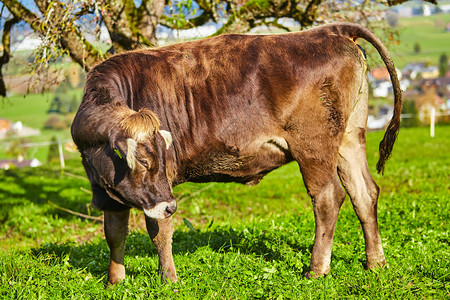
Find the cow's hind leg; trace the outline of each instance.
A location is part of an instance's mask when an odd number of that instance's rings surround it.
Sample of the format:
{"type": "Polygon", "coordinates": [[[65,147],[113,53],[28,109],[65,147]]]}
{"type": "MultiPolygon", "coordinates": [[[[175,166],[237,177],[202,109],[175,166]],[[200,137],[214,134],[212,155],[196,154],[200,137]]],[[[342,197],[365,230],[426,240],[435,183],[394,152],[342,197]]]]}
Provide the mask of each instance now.
{"type": "MultiPolygon", "coordinates": [[[[337,163],[338,151],[343,131],[343,127],[331,124],[327,118],[323,119],[323,115],[328,115],[324,112],[319,111],[318,115],[311,118],[318,121],[299,121],[302,129],[301,135],[297,134],[287,140],[293,157],[299,164],[303,179],[309,195],[312,199],[313,209],[315,217],[315,238],[311,258],[310,271],[305,275],[314,277],[327,274],[330,269],[331,255],[335,226],[340,208],[345,198],[346,194],[340,183],[337,172],[337,163]],[[315,126],[316,123],[323,124],[323,126],[315,126]]],[[[335,122],[343,124],[340,120],[335,122]]]]}
{"type": "Polygon", "coordinates": [[[110,263],[108,273],[108,282],[114,285],[125,278],[125,268],[124,264],[125,244],[128,233],[128,229],[129,209],[122,211],[104,211],[104,225],[105,235],[110,251],[110,263]]]}
{"type": "Polygon", "coordinates": [[[320,191],[316,193],[310,190],[309,191],[312,199],[315,218],[315,238],[311,256],[310,271],[306,274],[307,278],[311,276],[315,277],[327,274],[330,270],[331,254],[336,222],[340,208],[345,198],[345,194],[339,181],[336,171],[329,181],[324,185],[320,191]]]}
{"type": "Polygon", "coordinates": [[[379,192],[379,188],[373,179],[369,171],[366,158],[365,139],[366,134],[364,128],[356,128],[345,133],[339,152],[338,167],[338,172],[342,182],[351,199],[355,211],[361,223],[364,235],[367,260],[367,268],[386,265],[386,261],[383,253],[377,220],[377,204],[379,192]]]}
{"type": "Polygon", "coordinates": [[[176,270],[174,264],[172,253],[172,238],[174,230],[173,222],[172,217],[161,220],[157,220],[145,216],[147,230],[149,235],[157,250],[159,260],[159,264],[158,271],[164,281],[168,279],[172,282],[176,282],[177,280],[176,270]]]}

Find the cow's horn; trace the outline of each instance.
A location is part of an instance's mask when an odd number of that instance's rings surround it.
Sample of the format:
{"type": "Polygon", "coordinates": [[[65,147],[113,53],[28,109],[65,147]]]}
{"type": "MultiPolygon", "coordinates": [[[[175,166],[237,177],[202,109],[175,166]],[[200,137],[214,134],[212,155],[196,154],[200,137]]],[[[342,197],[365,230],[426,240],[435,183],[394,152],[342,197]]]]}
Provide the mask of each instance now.
{"type": "Polygon", "coordinates": [[[123,113],[122,118],[119,124],[119,128],[115,129],[119,132],[111,134],[111,146],[120,153],[119,157],[121,156],[126,158],[127,163],[131,170],[134,170],[136,166],[136,155],[137,143],[152,137],[158,132],[160,124],[158,117],[150,110],[145,108],[142,108],[137,112],[130,110],[123,113]],[[120,139],[115,139],[114,135],[120,139]]]}
{"type": "Polygon", "coordinates": [[[134,139],[128,138],[126,139],[121,139],[117,141],[114,142],[114,145],[112,145],[113,150],[114,150],[121,160],[125,158],[128,165],[131,170],[134,170],[136,166],[136,157],[137,143],[134,139]]]}
{"type": "Polygon", "coordinates": [[[166,149],[168,150],[170,147],[173,141],[172,135],[169,131],[163,130],[159,130],[159,132],[164,139],[166,144],[166,149]]]}

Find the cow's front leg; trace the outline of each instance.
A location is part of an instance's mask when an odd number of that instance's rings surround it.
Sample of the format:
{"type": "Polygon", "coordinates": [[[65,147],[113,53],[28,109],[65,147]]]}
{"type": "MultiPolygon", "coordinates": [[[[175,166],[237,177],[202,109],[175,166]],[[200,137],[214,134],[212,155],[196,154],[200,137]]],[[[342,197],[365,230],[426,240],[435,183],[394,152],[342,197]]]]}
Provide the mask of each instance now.
{"type": "Polygon", "coordinates": [[[327,274],[330,270],[331,253],[336,222],[340,208],[344,200],[346,195],[341,186],[338,178],[336,174],[331,181],[327,183],[317,195],[312,195],[314,215],[315,215],[315,239],[311,257],[310,270],[305,276],[308,277],[315,277],[327,274]]]}
{"type": "Polygon", "coordinates": [[[147,230],[152,241],[156,247],[159,259],[159,264],[158,271],[164,281],[168,279],[172,282],[176,282],[177,280],[176,271],[172,255],[172,238],[174,230],[173,222],[171,217],[161,220],[152,219],[146,216],[145,217],[147,230]]]}
{"type": "Polygon", "coordinates": [[[110,263],[108,273],[108,282],[114,285],[125,278],[125,268],[124,264],[125,244],[128,233],[128,222],[130,209],[118,212],[112,211],[104,211],[104,225],[105,235],[110,251],[110,263]]]}

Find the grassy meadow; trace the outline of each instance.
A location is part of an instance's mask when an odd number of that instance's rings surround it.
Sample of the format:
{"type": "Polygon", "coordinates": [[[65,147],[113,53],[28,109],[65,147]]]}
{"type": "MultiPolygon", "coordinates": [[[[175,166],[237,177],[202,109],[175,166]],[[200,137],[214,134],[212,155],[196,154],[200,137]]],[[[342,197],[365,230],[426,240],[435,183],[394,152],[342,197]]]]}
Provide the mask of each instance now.
{"type": "MultiPolygon", "coordinates": [[[[396,26],[390,28],[394,35],[392,40],[389,39],[387,33],[379,29],[374,28],[374,33],[382,40],[388,49],[396,67],[401,70],[409,63],[423,62],[431,66],[438,66],[441,54],[445,54],[450,58],[450,33],[445,30],[446,24],[450,23],[450,14],[437,14],[429,16],[416,16],[408,18],[399,18],[396,26]],[[415,48],[416,43],[420,46],[420,51],[416,53],[415,48]]],[[[367,52],[368,56],[368,61],[371,68],[379,66],[384,66],[384,64],[374,47],[366,41],[362,39],[357,40],[367,52]]]]}
{"type": "MultiPolygon", "coordinates": [[[[368,136],[367,155],[371,171],[381,190],[378,208],[380,230],[388,267],[368,271],[364,270],[365,256],[362,230],[348,198],[340,211],[335,235],[330,274],[324,278],[308,280],[302,276],[308,270],[314,235],[314,218],[311,202],[303,185],[298,165],[291,163],[269,174],[258,186],[250,188],[242,185],[213,183],[199,184],[186,183],[173,189],[180,208],[175,215],[174,258],[180,282],[164,285],[157,274],[158,260],[156,251],[147,235],[142,212],[133,209],[130,219],[130,229],[125,260],[128,278],[117,286],[105,287],[110,252],[104,238],[100,212],[90,208],[90,187],[78,155],[67,153],[66,168],[62,172],[57,163],[47,163],[38,168],[0,170],[0,299],[314,299],[346,298],[357,299],[450,299],[450,126],[437,125],[435,138],[429,137],[429,128],[402,128],[384,176],[375,173],[378,144],[384,132],[370,132],[368,136]]],[[[393,46],[389,49],[398,68],[409,62],[426,60],[436,65],[440,55],[450,49],[448,35],[438,27],[450,21],[450,14],[423,18],[401,19],[398,29],[402,40],[399,46],[393,46]],[[419,40],[422,52],[414,55],[413,46],[419,40]]],[[[0,100],[0,116],[43,131],[41,136],[26,138],[30,142],[48,141],[54,136],[64,139],[70,138],[69,130],[55,131],[42,129],[53,94],[22,95],[0,100]]],[[[46,162],[48,146],[29,150],[28,154],[46,162]]],[[[4,142],[0,140],[0,158],[4,158],[4,142]]]]}
{"type": "MultiPolygon", "coordinates": [[[[18,141],[20,144],[29,143],[34,143],[49,142],[53,138],[58,138],[63,141],[71,139],[70,130],[67,128],[60,130],[45,129],[44,124],[51,115],[47,112],[55,95],[54,93],[49,92],[47,93],[20,95],[15,95],[5,98],[0,98],[0,118],[4,118],[14,122],[21,121],[24,126],[40,130],[41,134],[37,136],[31,136],[20,138],[11,138],[0,141],[0,159],[11,159],[11,156],[5,152],[10,142],[18,141]]],[[[26,151],[26,158],[36,158],[45,164],[47,160],[49,147],[47,146],[30,147],[26,151]]],[[[75,89],[69,92],[81,101],[82,93],[82,89],[75,89]]],[[[72,154],[65,151],[65,155],[69,157],[75,157],[79,154],[72,154]]],[[[59,119],[64,119],[64,115],[59,115],[59,119]]]]}
{"type": "MultiPolygon", "coordinates": [[[[368,299],[445,299],[450,297],[450,228],[449,224],[450,198],[450,126],[436,127],[436,138],[430,138],[427,128],[403,128],[384,176],[374,175],[382,191],[379,202],[378,213],[383,246],[389,266],[371,271],[364,270],[365,255],[361,228],[348,198],[341,209],[336,231],[332,259],[332,271],[326,278],[309,280],[303,277],[308,268],[314,233],[314,219],[310,201],[307,196],[296,164],[292,163],[271,173],[257,186],[252,188],[235,184],[187,184],[176,187],[174,192],[179,201],[179,211],[175,214],[174,257],[180,281],[174,284],[162,284],[157,275],[157,254],[145,231],[142,213],[134,210],[131,217],[131,233],[127,241],[126,262],[128,278],[117,286],[105,288],[109,252],[103,237],[101,222],[77,216],[73,212],[98,217],[100,213],[89,208],[89,185],[78,158],[70,160],[64,174],[55,166],[50,165],[36,169],[14,169],[0,172],[0,299],[97,299],[101,298],[124,299],[162,298],[167,299],[307,299],[347,298],[368,299]],[[67,212],[60,207],[74,211],[67,212]]],[[[377,159],[377,146],[383,132],[368,133],[368,160],[372,171],[377,159]]]]}
{"type": "Polygon", "coordinates": [[[398,45],[394,45],[389,48],[395,63],[397,67],[402,68],[408,63],[413,62],[426,62],[432,65],[438,66],[440,56],[443,54],[450,56],[450,33],[445,31],[445,27],[450,21],[450,14],[438,14],[433,16],[421,17],[403,18],[399,20],[399,25],[394,29],[398,30],[400,42],[398,45]],[[417,53],[414,52],[414,47],[416,43],[420,46],[420,51],[417,53]]]}
{"type": "Polygon", "coordinates": [[[29,127],[41,129],[48,116],[47,117],[47,112],[54,94],[50,93],[45,93],[43,94],[30,94],[25,96],[19,95],[0,99],[0,112],[2,117],[6,117],[13,122],[21,121],[25,125],[29,127]]]}

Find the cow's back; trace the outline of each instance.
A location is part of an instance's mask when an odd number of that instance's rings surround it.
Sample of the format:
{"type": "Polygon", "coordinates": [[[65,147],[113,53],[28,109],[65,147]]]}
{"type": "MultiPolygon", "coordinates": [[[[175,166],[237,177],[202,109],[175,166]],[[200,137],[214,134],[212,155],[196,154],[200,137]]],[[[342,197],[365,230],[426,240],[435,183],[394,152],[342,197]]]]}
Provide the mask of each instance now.
{"type": "MultiPolygon", "coordinates": [[[[256,35],[227,35],[154,49],[139,50],[117,55],[100,64],[89,75],[86,87],[102,85],[107,86],[113,95],[110,101],[123,101],[135,111],[143,107],[151,109],[161,119],[161,128],[172,132],[177,156],[182,169],[178,170],[179,182],[187,180],[198,181],[216,180],[255,183],[266,173],[292,159],[286,140],[289,132],[298,131],[312,122],[328,122],[327,109],[315,93],[327,81],[334,87],[329,93],[338,93],[337,98],[348,100],[346,93],[355,88],[348,82],[361,65],[361,56],[355,44],[348,39],[337,35],[329,35],[317,29],[298,33],[262,36],[256,35]]],[[[345,123],[347,116],[340,114],[338,122],[345,123]]],[[[339,103],[341,111],[345,114],[346,103],[339,103]]]]}

